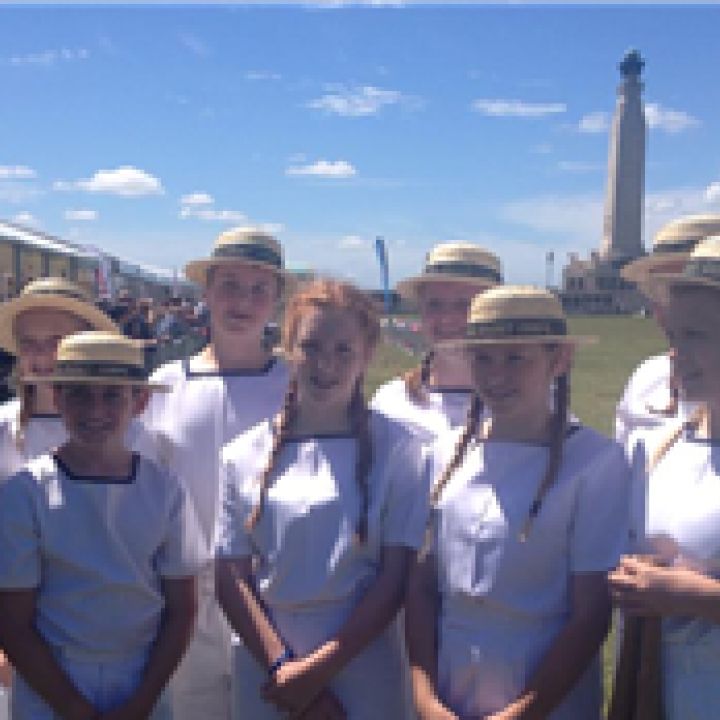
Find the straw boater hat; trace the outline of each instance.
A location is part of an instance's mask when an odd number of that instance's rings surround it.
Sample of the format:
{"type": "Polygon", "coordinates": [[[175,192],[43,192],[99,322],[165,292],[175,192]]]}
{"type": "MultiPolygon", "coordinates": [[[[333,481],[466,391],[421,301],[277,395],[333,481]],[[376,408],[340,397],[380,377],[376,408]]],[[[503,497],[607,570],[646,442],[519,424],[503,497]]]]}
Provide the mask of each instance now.
{"type": "Polygon", "coordinates": [[[468,243],[444,243],[436,246],[427,254],[423,271],[420,275],[402,281],[397,284],[397,291],[403,297],[416,300],[418,289],[424,284],[431,282],[459,282],[476,285],[479,291],[499,284],[503,282],[500,260],[496,255],[476,245],[468,243]]]}
{"type": "Polygon", "coordinates": [[[52,374],[45,376],[31,376],[26,379],[30,382],[50,382],[54,384],[98,384],[131,386],[163,391],[168,390],[168,386],[149,382],[144,359],[142,345],[116,332],[92,331],[84,331],[66,337],[59,343],[56,364],[52,374]]]}
{"type": "Polygon", "coordinates": [[[658,293],[666,299],[669,288],[673,286],[693,286],[706,287],[720,290],[720,234],[706,238],[696,246],[686,264],[682,273],[672,274],[658,274],[653,281],[658,293]]]}
{"type": "Polygon", "coordinates": [[[566,318],[557,297],[548,291],[532,286],[507,285],[492,288],[474,297],[470,309],[465,338],[445,341],[438,344],[450,346],[517,343],[530,344],[561,343],[576,345],[592,343],[597,338],[589,336],[568,335],[566,318]]]}
{"type": "Polygon", "coordinates": [[[92,329],[117,332],[117,327],[109,317],[93,305],[92,301],[82,288],[62,278],[50,277],[33,281],[24,288],[19,296],[7,301],[0,306],[0,347],[13,354],[17,354],[15,331],[15,321],[20,314],[26,311],[35,309],[52,310],[67,312],[86,322],[92,329]]]}
{"type": "Polygon", "coordinates": [[[270,234],[261,229],[249,227],[237,227],[221,233],[216,240],[210,257],[189,262],[185,268],[185,274],[188,279],[202,286],[206,284],[207,272],[209,268],[231,263],[265,268],[273,271],[287,283],[289,276],[285,273],[282,248],[279,242],[270,234]]]}
{"type": "Polygon", "coordinates": [[[660,273],[667,274],[673,272],[673,266],[687,261],[693,249],[703,238],[720,233],[720,215],[709,214],[688,216],[672,221],[659,230],[653,240],[653,247],[651,253],[628,264],[620,272],[624,279],[638,284],[643,293],[654,299],[654,285],[651,281],[654,275],[660,273]]]}

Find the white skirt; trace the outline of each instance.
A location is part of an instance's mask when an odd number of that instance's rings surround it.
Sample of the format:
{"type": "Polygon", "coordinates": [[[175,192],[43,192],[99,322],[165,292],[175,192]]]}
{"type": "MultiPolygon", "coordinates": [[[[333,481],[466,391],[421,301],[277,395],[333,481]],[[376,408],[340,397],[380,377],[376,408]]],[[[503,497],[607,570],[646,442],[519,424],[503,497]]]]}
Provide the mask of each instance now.
{"type": "MultiPolygon", "coordinates": [[[[406,662],[403,656],[397,623],[392,623],[385,632],[375,639],[332,680],[330,689],[343,707],[348,720],[408,720],[413,717],[408,704],[406,662]]],[[[296,611],[273,611],[273,621],[284,640],[298,656],[306,655],[337,633],[353,608],[344,606],[333,606],[319,609],[296,611]]],[[[286,716],[264,701],[260,698],[260,690],[268,679],[267,670],[260,666],[244,646],[239,644],[233,646],[233,720],[278,720],[286,716]]]]}

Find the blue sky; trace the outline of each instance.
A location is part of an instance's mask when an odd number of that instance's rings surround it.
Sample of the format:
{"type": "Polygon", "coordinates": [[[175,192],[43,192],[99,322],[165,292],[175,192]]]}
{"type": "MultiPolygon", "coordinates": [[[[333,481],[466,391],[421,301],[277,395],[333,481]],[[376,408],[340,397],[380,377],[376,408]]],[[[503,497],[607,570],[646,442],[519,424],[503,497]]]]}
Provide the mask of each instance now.
{"type": "Polygon", "coordinates": [[[477,241],[501,255],[510,282],[544,282],[544,253],[552,248],[561,262],[570,250],[585,253],[599,245],[607,170],[608,122],[614,108],[619,61],[627,48],[636,46],[644,56],[648,131],[646,186],[646,238],[664,221],[686,212],[720,212],[720,90],[719,7],[621,6],[559,7],[398,4],[379,7],[304,5],[292,6],[0,7],[0,218],[24,222],[73,241],[94,244],[130,259],[172,269],[206,253],[217,233],[235,224],[264,224],[278,232],[290,264],[343,275],[369,287],[379,282],[372,244],[378,233],[388,241],[392,280],[417,271],[428,248],[438,241],[477,241]]]}

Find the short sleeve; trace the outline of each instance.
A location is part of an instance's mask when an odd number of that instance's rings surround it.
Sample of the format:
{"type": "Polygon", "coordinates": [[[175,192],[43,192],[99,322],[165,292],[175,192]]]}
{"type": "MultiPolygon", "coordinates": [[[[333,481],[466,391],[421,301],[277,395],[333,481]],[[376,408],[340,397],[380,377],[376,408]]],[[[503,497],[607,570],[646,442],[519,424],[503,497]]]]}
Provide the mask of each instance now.
{"type": "Polygon", "coordinates": [[[221,498],[217,537],[215,545],[215,557],[220,558],[235,558],[253,555],[249,534],[245,527],[245,520],[253,510],[241,491],[240,481],[235,464],[232,460],[224,458],[221,463],[220,476],[221,498]]]}
{"type": "Polygon", "coordinates": [[[426,531],[429,509],[429,493],[431,469],[431,461],[429,448],[423,446],[418,438],[404,441],[389,457],[387,471],[388,477],[388,491],[385,511],[382,523],[382,541],[384,545],[399,545],[417,549],[422,546],[426,531]]]}
{"type": "Polygon", "coordinates": [[[16,589],[30,589],[38,587],[41,582],[40,525],[32,492],[33,477],[28,471],[21,471],[0,485],[0,588],[7,590],[16,589]]]}
{"type": "Polygon", "coordinates": [[[200,528],[196,512],[185,491],[178,483],[175,488],[169,509],[167,534],[157,556],[157,570],[161,576],[169,578],[176,577],[184,577],[196,575],[210,561],[210,553],[200,528]]]}
{"type": "Polygon", "coordinates": [[[570,566],[571,572],[583,572],[606,571],[616,566],[621,554],[627,548],[629,517],[630,485],[630,469],[620,446],[609,441],[608,446],[595,461],[579,471],[580,475],[576,509],[572,528],[570,566]]]}

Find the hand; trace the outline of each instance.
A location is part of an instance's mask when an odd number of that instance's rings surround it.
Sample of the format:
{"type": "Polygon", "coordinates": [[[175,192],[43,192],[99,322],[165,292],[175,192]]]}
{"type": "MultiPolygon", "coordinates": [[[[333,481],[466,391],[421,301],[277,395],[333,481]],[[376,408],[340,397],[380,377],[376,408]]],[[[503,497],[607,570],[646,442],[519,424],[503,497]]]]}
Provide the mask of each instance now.
{"type": "Polygon", "coordinates": [[[323,689],[316,678],[312,661],[307,658],[301,658],[285,662],[262,688],[261,695],[264,700],[276,706],[279,710],[296,714],[306,710],[323,689]]]}
{"type": "Polygon", "coordinates": [[[618,567],[608,575],[609,588],[614,602],[629,614],[648,616],[693,615],[692,608],[687,608],[688,600],[700,594],[710,579],[696,570],[680,565],[666,566],[649,557],[633,556],[623,556],[618,567]]]}
{"type": "Polygon", "coordinates": [[[290,716],[292,720],[346,720],[347,716],[344,709],[338,700],[329,690],[324,689],[309,706],[308,708],[299,714],[290,716]]]}

